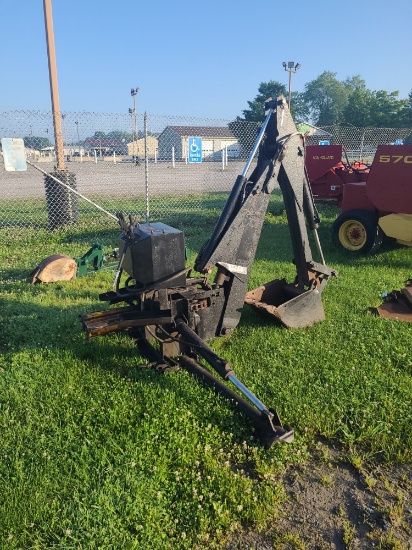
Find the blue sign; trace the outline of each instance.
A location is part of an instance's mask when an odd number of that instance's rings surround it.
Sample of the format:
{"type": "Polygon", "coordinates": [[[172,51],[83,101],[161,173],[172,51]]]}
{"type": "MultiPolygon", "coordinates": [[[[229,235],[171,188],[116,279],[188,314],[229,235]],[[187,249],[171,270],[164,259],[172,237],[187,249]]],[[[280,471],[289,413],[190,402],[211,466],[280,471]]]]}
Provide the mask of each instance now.
{"type": "Polygon", "coordinates": [[[319,141],[319,145],[328,145],[330,144],[329,140],[321,140],[323,141],[319,141]]]}
{"type": "Polygon", "coordinates": [[[396,145],[403,145],[403,140],[401,139],[396,139],[395,144],[396,145]]]}
{"type": "Polygon", "coordinates": [[[202,163],[202,137],[188,137],[188,163],[202,163]]]}

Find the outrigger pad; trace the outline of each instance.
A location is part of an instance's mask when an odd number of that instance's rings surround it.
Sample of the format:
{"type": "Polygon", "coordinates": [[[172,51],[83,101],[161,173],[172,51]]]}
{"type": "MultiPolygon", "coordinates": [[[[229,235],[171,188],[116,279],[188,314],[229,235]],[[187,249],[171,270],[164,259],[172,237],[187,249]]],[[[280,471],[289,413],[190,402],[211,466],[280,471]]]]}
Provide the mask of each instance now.
{"type": "Polygon", "coordinates": [[[325,319],[325,315],[321,299],[321,294],[318,289],[308,290],[303,290],[294,285],[287,283],[285,279],[280,280],[275,280],[268,283],[248,292],[245,297],[245,302],[259,311],[263,310],[279,319],[286,327],[293,328],[300,328],[309,326],[325,319]]]}

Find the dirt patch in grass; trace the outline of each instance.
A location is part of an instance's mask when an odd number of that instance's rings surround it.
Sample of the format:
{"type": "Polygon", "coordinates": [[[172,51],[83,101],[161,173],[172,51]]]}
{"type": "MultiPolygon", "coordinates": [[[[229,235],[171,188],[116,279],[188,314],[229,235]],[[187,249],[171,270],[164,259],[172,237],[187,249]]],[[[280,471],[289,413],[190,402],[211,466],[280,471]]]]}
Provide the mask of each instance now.
{"type": "Polygon", "coordinates": [[[312,460],[303,466],[292,467],[286,473],[283,480],[286,497],[280,514],[264,532],[243,532],[235,534],[226,546],[224,550],[315,549],[349,549],[364,550],[374,548],[399,550],[412,549],[412,467],[401,465],[393,466],[378,464],[365,464],[357,457],[350,458],[342,450],[322,444],[318,448],[312,460]]]}

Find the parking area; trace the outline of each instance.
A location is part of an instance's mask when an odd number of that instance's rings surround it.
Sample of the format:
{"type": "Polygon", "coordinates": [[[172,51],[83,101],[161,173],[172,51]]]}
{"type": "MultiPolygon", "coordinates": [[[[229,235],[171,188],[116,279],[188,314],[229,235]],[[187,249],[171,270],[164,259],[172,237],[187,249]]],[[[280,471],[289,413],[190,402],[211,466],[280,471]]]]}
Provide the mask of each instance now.
{"type": "MultiPolygon", "coordinates": [[[[146,167],[143,160],[139,164],[123,162],[106,162],[71,162],[67,164],[68,170],[76,175],[77,190],[82,194],[101,195],[108,195],[120,198],[138,194],[145,194],[147,188],[150,195],[169,194],[184,195],[220,191],[228,191],[233,184],[235,177],[243,170],[243,162],[237,161],[229,162],[225,169],[220,162],[207,162],[195,165],[191,164],[177,163],[173,167],[171,162],[156,163],[152,162],[146,167]]],[[[0,165],[0,199],[41,198],[45,196],[44,175],[29,164],[27,171],[23,172],[7,172],[0,165]]],[[[37,165],[47,173],[54,172],[54,162],[43,162],[37,165]]]]}

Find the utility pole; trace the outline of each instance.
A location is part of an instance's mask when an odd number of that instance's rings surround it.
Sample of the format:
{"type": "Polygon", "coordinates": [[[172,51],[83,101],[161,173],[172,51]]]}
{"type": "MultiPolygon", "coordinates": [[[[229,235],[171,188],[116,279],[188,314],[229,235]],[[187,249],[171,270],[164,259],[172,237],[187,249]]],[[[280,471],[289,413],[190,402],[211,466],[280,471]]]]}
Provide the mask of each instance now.
{"type": "Polygon", "coordinates": [[[52,173],[45,175],[45,187],[48,213],[49,231],[63,225],[75,223],[78,219],[78,206],[77,195],[68,190],[70,187],[76,190],[76,178],[74,173],[70,173],[66,167],[64,161],[64,147],[62,131],[62,124],[58,90],[58,83],[52,13],[51,0],[43,0],[49,74],[55,142],[57,165],[52,173]]]}
{"type": "Polygon", "coordinates": [[[53,120],[57,161],[57,170],[62,171],[67,170],[64,162],[63,143],[60,106],[59,100],[57,70],[53,25],[51,0],[43,0],[45,21],[48,59],[50,84],[52,107],[53,120]]]}

